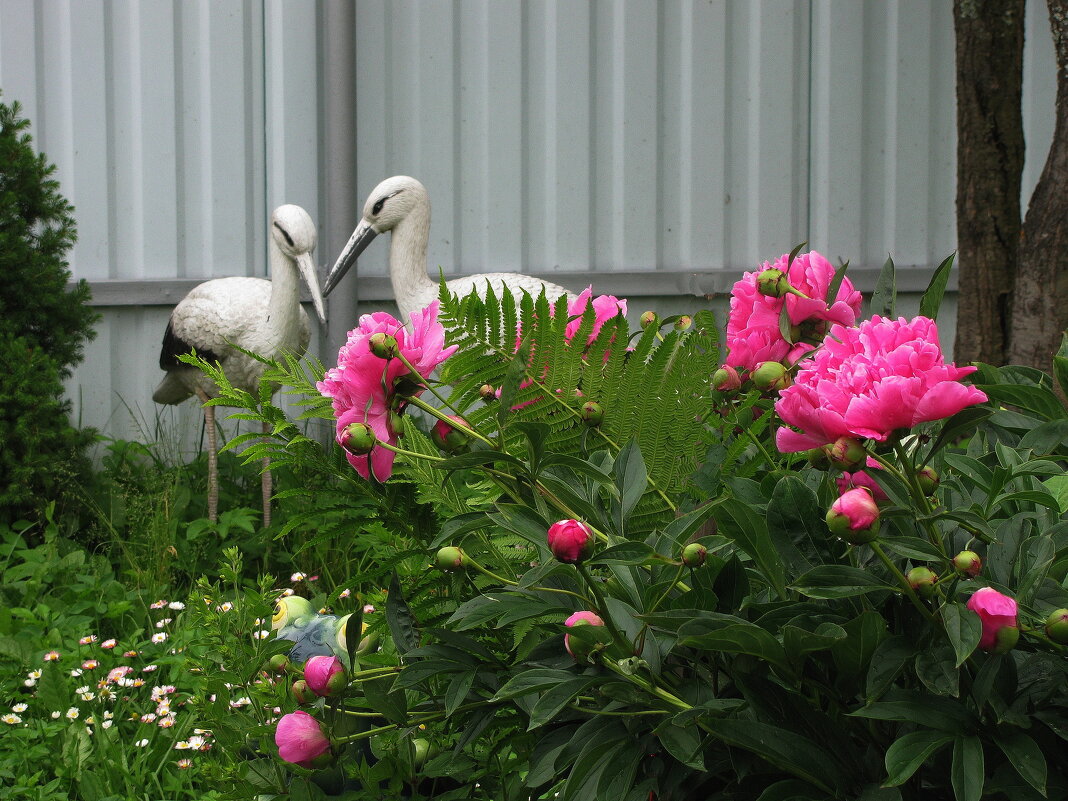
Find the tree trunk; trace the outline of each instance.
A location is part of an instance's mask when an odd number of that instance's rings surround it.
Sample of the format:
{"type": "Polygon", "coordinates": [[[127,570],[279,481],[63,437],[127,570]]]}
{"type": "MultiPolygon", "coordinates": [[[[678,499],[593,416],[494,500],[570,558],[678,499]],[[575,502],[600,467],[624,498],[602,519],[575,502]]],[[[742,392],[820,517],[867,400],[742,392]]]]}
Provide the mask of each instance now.
{"type": "Polygon", "coordinates": [[[1056,51],[1057,70],[1056,119],[1053,141],[1042,173],[1032,197],[1023,226],[1012,314],[1011,338],[1008,354],[1010,361],[1049,371],[1063,332],[1068,325],[1068,0],[1048,0],[1050,22],[1056,51]]]}
{"type": "Polygon", "coordinates": [[[959,285],[955,356],[957,362],[980,361],[1004,365],[1009,337],[1009,316],[1021,226],[1020,195],[1025,153],[1021,106],[1025,0],[954,0],[956,50],[957,128],[957,230],[959,285]]]}

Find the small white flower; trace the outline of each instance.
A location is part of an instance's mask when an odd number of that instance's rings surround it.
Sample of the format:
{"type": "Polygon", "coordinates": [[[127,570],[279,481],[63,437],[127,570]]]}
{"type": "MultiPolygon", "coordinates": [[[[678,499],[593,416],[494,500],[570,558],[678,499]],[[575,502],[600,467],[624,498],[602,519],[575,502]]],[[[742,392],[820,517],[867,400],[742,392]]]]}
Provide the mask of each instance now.
{"type": "Polygon", "coordinates": [[[78,694],[82,694],[88,692],[89,692],[89,687],[90,686],[86,685],[76,689],[75,692],[78,694]]]}
{"type": "Polygon", "coordinates": [[[260,631],[254,632],[253,637],[256,639],[265,639],[271,634],[271,630],[258,630],[260,631]]]}
{"type": "Polygon", "coordinates": [[[28,674],[28,678],[36,680],[41,678],[42,672],[40,669],[31,670],[28,674]]]}
{"type": "Polygon", "coordinates": [[[95,724],[95,717],[91,715],[87,717],[85,722],[88,724],[95,724]]]}
{"type": "Polygon", "coordinates": [[[135,747],[146,747],[149,743],[149,739],[141,739],[134,743],[135,747]]]}
{"type": "Polygon", "coordinates": [[[80,699],[84,701],[91,701],[95,698],[95,694],[90,691],[89,692],[81,693],[79,695],[80,699]]]}
{"type": "Polygon", "coordinates": [[[233,608],[233,604],[228,601],[222,604],[218,607],[221,612],[230,612],[233,608]]]}
{"type": "Polygon", "coordinates": [[[109,719],[105,719],[101,724],[103,728],[110,728],[113,724],[113,720],[109,719]]]}
{"type": "Polygon", "coordinates": [[[142,668],[142,672],[150,672],[154,671],[158,669],[158,665],[148,665],[142,668]]]}
{"type": "Polygon", "coordinates": [[[192,735],[189,739],[187,743],[190,749],[200,749],[205,743],[205,738],[197,735],[192,735]]]}
{"type": "Polygon", "coordinates": [[[239,708],[251,704],[251,700],[248,696],[243,696],[232,701],[228,704],[232,708],[239,708]]]}
{"type": "Polygon", "coordinates": [[[281,591],[281,597],[286,597],[294,595],[294,591],[290,588],[286,588],[281,591]]]}
{"type": "Polygon", "coordinates": [[[13,713],[8,713],[0,717],[0,721],[1,721],[9,725],[16,725],[22,722],[22,718],[18,715],[13,713]]]}
{"type": "Polygon", "coordinates": [[[343,589],[339,595],[339,599],[348,598],[351,594],[351,590],[347,588],[343,589]]]}
{"type": "Polygon", "coordinates": [[[291,578],[291,582],[296,583],[301,581],[306,578],[306,574],[298,571],[293,573],[290,578],[291,578]]]}
{"type": "Polygon", "coordinates": [[[36,679],[32,678],[28,678],[24,681],[24,685],[28,687],[33,687],[36,683],[36,679]]]}
{"type": "Polygon", "coordinates": [[[189,741],[178,741],[174,747],[177,750],[187,750],[191,748],[189,741]]]}
{"type": "Polygon", "coordinates": [[[154,713],[144,713],[140,718],[140,722],[144,723],[148,723],[152,722],[156,719],[157,715],[154,713]]]}
{"type": "Polygon", "coordinates": [[[168,609],[179,611],[184,610],[186,606],[183,602],[179,601],[173,601],[168,604],[168,609]]]}
{"type": "Polygon", "coordinates": [[[150,606],[151,609],[158,609],[166,607],[169,603],[165,600],[161,600],[154,601],[150,606]]]}
{"type": "Polygon", "coordinates": [[[58,719],[60,718],[62,714],[59,710],[56,710],[51,712],[51,718],[54,719],[58,719]]]}
{"type": "Polygon", "coordinates": [[[164,618],[156,622],[156,627],[161,629],[172,622],[172,618],[164,618]]]}
{"type": "Polygon", "coordinates": [[[118,642],[112,638],[102,642],[99,646],[103,649],[110,650],[115,648],[118,642]]]}
{"type": "Polygon", "coordinates": [[[28,708],[27,704],[23,703],[17,703],[12,708],[12,712],[16,713],[20,713],[24,712],[28,708]]]}
{"type": "Polygon", "coordinates": [[[78,718],[80,714],[80,710],[76,707],[72,707],[67,710],[66,715],[68,719],[74,720],[78,718]]]}
{"type": "Polygon", "coordinates": [[[164,717],[162,717],[158,720],[157,725],[163,728],[172,728],[175,724],[175,719],[173,715],[168,715],[164,717]]]}
{"type": "Polygon", "coordinates": [[[109,710],[105,710],[103,714],[104,719],[109,720],[113,718],[113,713],[109,710]]]}
{"type": "Polygon", "coordinates": [[[154,643],[160,643],[166,640],[168,635],[164,632],[160,632],[152,635],[151,640],[154,643]]]}
{"type": "Polygon", "coordinates": [[[82,676],[83,670],[79,668],[75,668],[70,671],[70,676],[76,678],[82,676]]]}

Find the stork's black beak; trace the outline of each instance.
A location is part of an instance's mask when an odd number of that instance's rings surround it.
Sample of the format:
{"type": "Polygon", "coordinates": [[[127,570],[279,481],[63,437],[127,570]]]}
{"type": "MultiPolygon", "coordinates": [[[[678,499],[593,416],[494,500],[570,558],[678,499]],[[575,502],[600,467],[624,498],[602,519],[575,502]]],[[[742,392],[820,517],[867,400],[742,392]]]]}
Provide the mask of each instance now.
{"type": "Polygon", "coordinates": [[[378,233],[367,221],[361,220],[327,277],[323,287],[323,297],[327,296],[356,261],[362,252],[378,233]]]}

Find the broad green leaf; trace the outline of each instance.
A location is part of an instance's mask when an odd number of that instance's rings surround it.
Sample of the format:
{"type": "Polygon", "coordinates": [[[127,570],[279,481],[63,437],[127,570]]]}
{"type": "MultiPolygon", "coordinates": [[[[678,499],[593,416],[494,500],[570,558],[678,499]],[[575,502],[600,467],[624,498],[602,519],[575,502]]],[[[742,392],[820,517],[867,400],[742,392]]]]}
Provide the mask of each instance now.
{"type": "Polygon", "coordinates": [[[634,565],[665,561],[652,547],[642,542],[634,541],[628,541],[608,548],[595,554],[588,562],[590,566],[611,564],[634,565]]]}
{"type": "Polygon", "coordinates": [[[888,776],[883,785],[889,787],[897,786],[910,779],[917,769],[942,747],[953,740],[953,736],[944,732],[926,729],[900,736],[887,750],[885,756],[885,765],[888,776]]]}
{"type": "Polygon", "coordinates": [[[886,537],[881,542],[886,549],[907,558],[919,561],[942,561],[943,555],[928,541],[918,537],[900,536],[886,537]]]}
{"type": "Polygon", "coordinates": [[[959,735],[955,737],[951,773],[951,781],[956,801],[978,801],[982,798],[985,779],[985,764],[982,744],[978,737],[959,735]]]}
{"type": "Polygon", "coordinates": [[[1024,780],[1042,795],[1046,796],[1047,763],[1043,751],[1033,738],[1019,730],[1001,726],[996,731],[993,738],[995,742],[1005,755],[1010,763],[1024,780]]]}
{"type": "Polygon", "coordinates": [[[895,317],[896,297],[896,273],[893,258],[889,256],[884,265],[876,282],[875,288],[870,298],[869,305],[870,314],[892,319],[895,317]]]}
{"type": "Polygon", "coordinates": [[[805,573],[794,582],[791,587],[807,597],[823,599],[844,598],[872,592],[893,590],[894,588],[866,570],[844,565],[821,565],[805,573]]]}
{"type": "MultiPolygon", "coordinates": [[[[648,485],[648,475],[645,463],[636,440],[632,439],[621,450],[615,459],[614,470],[617,485],[620,495],[620,512],[623,519],[627,518],[646,490],[648,485]]],[[[621,523],[619,529],[623,534],[623,528],[621,523]]]]}
{"type": "Polygon", "coordinates": [[[391,582],[386,605],[386,613],[387,623],[398,651],[402,655],[419,646],[419,634],[413,617],[404,597],[397,572],[394,571],[391,582]]]}
{"type": "Polygon", "coordinates": [[[687,625],[680,627],[679,632],[680,641],[682,645],[715,652],[742,653],[754,656],[789,670],[789,665],[782,645],[767,631],[751,623],[740,623],[726,626],[715,631],[689,635],[687,625]]]}
{"type": "Polygon", "coordinates": [[[455,675],[449,684],[444,695],[445,713],[447,717],[451,716],[464,701],[477,675],[477,670],[470,670],[455,675]]]}
{"type": "Polygon", "coordinates": [[[829,544],[831,540],[814,492],[796,476],[786,476],[777,482],[768,505],[766,516],[769,533],[782,559],[792,567],[791,575],[796,576],[816,565],[831,559],[829,544]]]}
{"type": "Polygon", "coordinates": [[[987,406],[971,406],[962,410],[945,421],[925,459],[925,463],[942,448],[962,437],[971,435],[976,431],[980,423],[993,414],[994,410],[987,406]]]}
{"type": "Polygon", "coordinates": [[[936,694],[957,697],[959,693],[959,673],[954,661],[955,649],[947,642],[941,641],[932,643],[920,649],[915,658],[915,668],[917,676],[927,688],[936,694]]]}
{"type": "Polygon", "coordinates": [[[951,254],[936,269],[927,288],[920,301],[919,314],[930,319],[936,319],[938,314],[956,254],[951,254]]]}
{"type": "Polygon", "coordinates": [[[825,800],[825,794],[820,793],[808,783],[795,779],[790,779],[777,782],[766,788],[755,801],[821,801],[825,800]]]}
{"type": "Polygon", "coordinates": [[[1049,478],[1043,483],[1050,495],[1056,499],[1059,511],[1063,514],[1068,511],[1068,475],[1060,475],[1049,478]]]}
{"type": "Polygon", "coordinates": [[[575,678],[575,674],[570,671],[548,668],[535,668],[523,672],[515,676],[507,682],[496,693],[495,700],[501,700],[534,692],[550,687],[575,678]]]}
{"type": "Polygon", "coordinates": [[[982,634],[982,624],[977,614],[960,603],[948,602],[941,609],[941,614],[949,640],[954,650],[956,657],[955,667],[959,668],[976,649],[982,634]]]}
{"type": "Polygon", "coordinates": [[[655,733],[668,752],[681,763],[697,770],[705,770],[703,756],[701,752],[702,741],[700,728],[695,725],[680,727],[669,722],[658,727],[655,733]]]}
{"type": "Polygon", "coordinates": [[[832,645],[831,651],[840,673],[840,681],[852,676],[859,678],[867,676],[871,659],[879,645],[887,635],[887,622],[879,613],[870,610],[862,613],[843,626],[848,636],[832,645]]]}
{"type": "Polygon", "coordinates": [[[756,721],[724,718],[720,719],[706,718],[702,723],[703,727],[714,736],[729,745],[750,751],[778,768],[812,784],[830,795],[834,795],[834,789],[848,784],[833,755],[811,740],[795,732],[756,721]]]}
{"type": "Polygon", "coordinates": [[[569,703],[584,690],[601,680],[597,677],[583,676],[576,677],[572,676],[568,680],[549,687],[538,700],[531,711],[527,731],[532,730],[550,721],[569,703]]]}
{"type": "Polygon", "coordinates": [[[1049,389],[1019,384],[984,384],[979,387],[994,402],[1014,406],[1037,415],[1044,420],[1054,420],[1063,419],[1068,413],[1058,399],[1049,389]]]}
{"type": "Polygon", "coordinates": [[[776,591],[779,597],[786,597],[785,580],[781,561],[769,534],[766,522],[746,503],[735,498],[726,498],[721,501],[720,508],[723,513],[716,516],[721,532],[735,541],[756,564],[765,578],[776,591]]]}
{"type": "Polygon", "coordinates": [[[1057,450],[1062,449],[1068,441],[1068,419],[1060,419],[1046,422],[1041,424],[1024,435],[1019,444],[1019,448],[1032,450],[1036,455],[1044,455],[1051,454],[1057,450]]]}
{"type": "Polygon", "coordinates": [[[849,261],[846,261],[837,268],[828,287],[824,300],[828,307],[832,306],[835,301],[849,265],[849,261]]]}
{"type": "Polygon", "coordinates": [[[873,654],[867,677],[865,694],[868,703],[875,701],[885,693],[907,663],[912,659],[915,652],[914,643],[900,635],[894,635],[883,640],[873,654]]]}
{"type": "Polygon", "coordinates": [[[916,691],[907,691],[895,690],[885,694],[887,699],[869,704],[849,714],[852,716],[891,721],[908,721],[925,727],[953,733],[957,733],[970,729],[977,724],[974,715],[958,701],[916,691]]]}

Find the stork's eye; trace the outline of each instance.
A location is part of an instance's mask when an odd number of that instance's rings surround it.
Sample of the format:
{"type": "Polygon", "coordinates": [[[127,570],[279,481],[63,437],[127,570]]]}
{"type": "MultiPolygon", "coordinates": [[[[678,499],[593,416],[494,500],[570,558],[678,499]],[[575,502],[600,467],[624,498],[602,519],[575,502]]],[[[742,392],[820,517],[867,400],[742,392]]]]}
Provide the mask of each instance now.
{"type": "Polygon", "coordinates": [[[372,209],[372,213],[377,216],[381,211],[388,197],[383,197],[376,202],[372,209]]]}
{"type": "Polygon", "coordinates": [[[276,221],[272,224],[279,230],[289,246],[294,247],[294,242],[292,238],[284,228],[276,221]]]}

